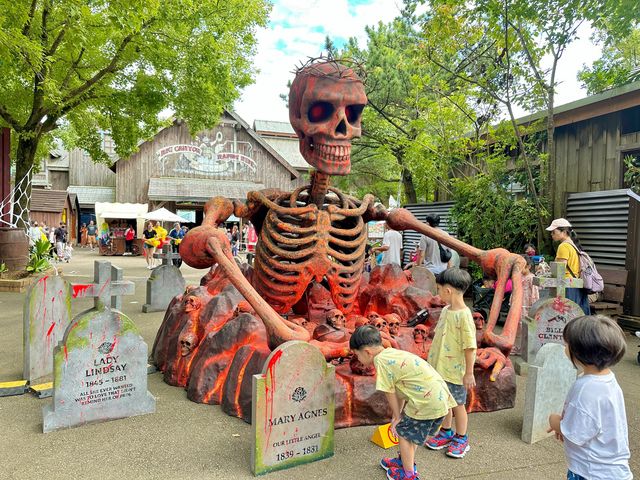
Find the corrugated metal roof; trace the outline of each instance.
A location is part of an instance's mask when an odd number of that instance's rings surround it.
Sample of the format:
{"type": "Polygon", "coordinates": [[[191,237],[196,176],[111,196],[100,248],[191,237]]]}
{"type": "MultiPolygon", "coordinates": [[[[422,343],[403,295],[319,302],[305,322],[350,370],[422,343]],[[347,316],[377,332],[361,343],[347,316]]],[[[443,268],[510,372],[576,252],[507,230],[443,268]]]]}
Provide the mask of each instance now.
{"type": "Polygon", "coordinates": [[[159,178],[150,178],[148,196],[149,200],[172,201],[182,201],[205,202],[215,196],[221,196],[233,199],[245,199],[249,191],[261,190],[265,188],[264,184],[258,183],[237,181],[190,178],[180,178],[170,177],[159,178]]]}
{"type": "Polygon", "coordinates": [[[65,207],[65,203],[68,196],[67,191],[53,190],[33,188],[31,194],[30,211],[49,212],[62,212],[65,207]]]}
{"type": "Polygon", "coordinates": [[[295,169],[307,171],[311,170],[312,168],[301,155],[300,151],[298,138],[274,137],[263,135],[263,139],[275,150],[295,169]]]}
{"type": "Polygon", "coordinates": [[[67,189],[68,192],[77,195],[80,207],[94,207],[96,202],[104,202],[111,203],[115,202],[115,187],[82,186],[70,185],[67,189]]]}
{"type": "Polygon", "coordinates": [[[276,121],[270,120],[254,120],[254,130],[261,135],[264,134],[274,133],[279,134],[287,134],[292,135],[297,138],[297,136],[293,128],[289,122],[276,121]]]}
{"type": "MultiPolygon", "coordinates": [[[[450,212],[455,202],[435,202],[428,204],[413,204],[405,205],[404,208],[410,211],[421,222],[426,223],[425,217],[429,214],[436,214],[441,216],[440,228],[454,236],[456,232],[456,226],[452,221],[450,212]]],[[[421,234],[412,230],[407,230],[403,232],[403,263],[408,263],[410,255],[415,247],[419,242],[421,234]]]]}

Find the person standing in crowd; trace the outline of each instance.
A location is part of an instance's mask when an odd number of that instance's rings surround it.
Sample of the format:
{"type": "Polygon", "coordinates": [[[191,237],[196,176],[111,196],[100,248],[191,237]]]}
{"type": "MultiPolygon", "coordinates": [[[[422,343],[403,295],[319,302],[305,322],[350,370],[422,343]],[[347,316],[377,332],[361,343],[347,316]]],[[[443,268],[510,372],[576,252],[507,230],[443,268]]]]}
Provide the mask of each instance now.
{"type": "Polygon", "coordinates": [[[33,247],[37,241],[39,241],[42,237],[42,232],[39,227],[37,221],[32,221],[31,226],[28,233],[29,239],[29,243],[30,247],[33,247]]]}
{"type": "Polygon", "coordinates": [[[238,248],[240,239],[238,227],[235,223],[232,228],[231,235],[231,246],[232,254],[234,257],[238,255],[238,248]]]}
{"type": "Polygon", "coordinates": [[[171,230],[170,229],[169,236],[171,240],[172,248],[172,252],[179,252],[179,245],[184,237],[185,233],[179,222],[176,222],[171,230]]]}
{"type": "Polygon", "coordinates": [[[88,244],[90,247],[93,251],[96,245],[96,239],[97,233],[98,231],[94,221],[92,219],[87,227],[87,236],[88,244]]]}
{"type": "Polygon", "coordinates": [[[82,248],[86,247],[88,242],[87,233],[87,227],[86,223],[82,223],[82,225],[80,229],[80,244],[82,248]]]}
{"type": "Polygon", "coordinates": [[[65,245],[67,241],[66,225],[61,221],[59,227],[55,229],[54,234],[56,253],[59,260],[64,258],[64,253],[65,245]]]}
{"type": "Polygon", "coordinates": [[[154,268],[154,263],[155,261],[153,257],[156,248],[155,243],[156,232],[154,230],[153,225],[149,222],[143,234],[145,241],[143,245],[146,253],[145,254],[147,266],[148,270],[154,268]]]}
{"type": "MultiPolygon", "coordinates": [[[[423,265],[433,273],[437,275],[448,268],[448,261],[442,261],[440,253],[440,248],[437,241],[422,234],[419,244],[419,256],[418,265],[423,265]]],[[[440,230],[446,234],[443,230],[439,228],[440,222],[440,216],[430,214],[426,216],[426,222],[433,228],[440,230]]]]}
{"type": "Polygon", "coordinates": [[[400,266],[401,266],[402,249],[402,234],[399,232],[390,228],[388,224],[385,223],[385,231],[381,246],[372,248],[372,252],[377,253],[382,252],[382,258],[380,265],[394,264],[400,266]]]}
{"type": "MultiPolygon", "coordinates": [[[[579,251],[583,250],[578,238],[569,221],[563,218],[559,218],[554,220],[546,230],[551,232],[551,237],[554,242],[559,242],[556,254],[555,262],[565,263],[565,278],[580,278],[580,270],[579,251]]],[[[581,288],[566,288],[566,298],[570,299],[580,306],[586,315],[590,315],[590,309],[587,292],[581,288]]]]}
{"type": "Polygon", "coordinates": [[[126,243],[125,250],[125,255],[132,255],[132,249],[134,238],[135,240],[136,232],[130,223],[125,231],[125,245],[126,243]]]}

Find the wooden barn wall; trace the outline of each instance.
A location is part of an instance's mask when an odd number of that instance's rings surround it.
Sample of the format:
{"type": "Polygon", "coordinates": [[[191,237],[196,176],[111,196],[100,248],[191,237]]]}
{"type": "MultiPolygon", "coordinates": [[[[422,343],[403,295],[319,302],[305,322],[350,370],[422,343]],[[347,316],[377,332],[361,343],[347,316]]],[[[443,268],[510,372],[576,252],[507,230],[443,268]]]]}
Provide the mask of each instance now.
{"type": "MultiPolygon", "coordinates": [[[[237,142],[249,142],[253,147],[252,159],[258,164],[254,178],[248,178],[243,174],[221,176],[203,175],[192,173],[182,173],[174,172],[172,167],[173,161],[167,162],[168,167],[163,174],[161,163],[157,159],[156,152],[162,148],[177,144],[196,144],[195,139],[190,135],[187,124],[173,125],[162,130],[151,140],[141,145],[139,151],[128,158],[119,160],[117,164],[116,187],[116,202],[147,203],[149,179],[154,177],[206,178],[215,181],[235,180],[242,181],[252,181],[264,184],[265,188],[278,188],[288,191],[292,189],[291,173],[274,158],[243,129],[235,130],[233,125],[235,121],[226,117],[223,122],[214,128],[200,132],[198,136],[206,136],[213,139],[221,131],[224,140],[232,140],[235,132],[237,142]]],[[[213,187],[210,195],[215,196],[213,187]]],[[[239,153],[245,153],[239,146],[239,153]]]]}
{"type": "Polygon", "coordinates": [[[565,202],[566,194],[622,189],[622,152],[626,146],[632,146],[640,144],[640,131],[620,136],[621,111],[609,114],[573,124],[556,128],[556,140],[557,162],[556,166],[555,217],[564,216],[566,209],[565,202]]]}
{"type": "Polygon", "coordinates": [[[49,181],[52,190],[59,190],[66,191],[69,184],[69,172],[65,171],[57,171],[49,170],[48,174],[49,176],[49,181]]]}
{"type": "Polygon", "coordinates": [[[89,156],[79,149],[74,149],[69,154],[69,185],[92,186],[114,187],[116,184],[115,174],[111,171],[107,165],[94,163],[89,156]]]}

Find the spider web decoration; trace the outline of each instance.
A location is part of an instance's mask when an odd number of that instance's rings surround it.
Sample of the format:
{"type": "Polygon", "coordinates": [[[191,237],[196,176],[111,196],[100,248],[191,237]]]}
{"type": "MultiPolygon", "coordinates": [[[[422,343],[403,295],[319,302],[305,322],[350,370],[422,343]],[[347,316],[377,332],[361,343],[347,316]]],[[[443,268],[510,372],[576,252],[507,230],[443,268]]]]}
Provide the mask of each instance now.
{"type": "Polygon", "coordinates": [[[329,76],[337,79],[342,78],[353,78],[354,73],[364,84],[366,77],[366,71],[363,63],[351,58],[336,58],[330,52],[327,56],[321,55],[318,57],[308,57],[306,61],[302,62],[291,72],[295,75],[302,74],[309,76],[316,76],[320,77],[329,76]],[[330,64],[335,67],[330,73],[314,68],[322,64],[330,64]]]}
{"type": "Polygon", "coordinates": [[[32,176],[32,167],[29,171],[11,191],[9,195],[0,202],[0,212],[3,212],[8,205],[8,215],[4,216],[0,214],[0,226],[20,229],[24,230],[25,234],[27,233],[29,226],[23,218],[28,218],[28,210],[30,203],[31,195],[26,192],[31,192],[32,176]],[[22,198],[26,198],[26,202],[21,202],[22,198]],[[26,205],[26,208],[20,204],[26,205]]]}

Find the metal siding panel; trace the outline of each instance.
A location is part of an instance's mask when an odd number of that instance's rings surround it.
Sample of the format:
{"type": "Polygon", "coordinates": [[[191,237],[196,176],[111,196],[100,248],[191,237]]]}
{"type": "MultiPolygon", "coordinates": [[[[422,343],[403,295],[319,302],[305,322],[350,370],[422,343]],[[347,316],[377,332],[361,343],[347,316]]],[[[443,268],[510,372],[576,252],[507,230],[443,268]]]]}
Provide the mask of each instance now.
{"type": "Polygon", "coordinates": [[[627,249],[627,235],[629,216],[629,196],[626,190],[603,191],[569,194],[567,202],[567,218],[572,224],[584,248],[589,254],[597,265],[615,266],[624,268],[627,249]]]}
{"type": "MultiPolygon", "coordinates": [[[[450,210],[451,210],[455,202],[435,202],[428,204],[410,204],[403,207],[411,212],[421,222],[426,223],[425,217],[429,214],[435,214],[440,215],[441,219],[440,228],[455,236],[456,230],[455,225],[451,220],[450,210]]],[[[415,246],[417,246],[422,234],[412,230],[403,231],[403,263],[408,263],[410,254],[415,246]]]]}

